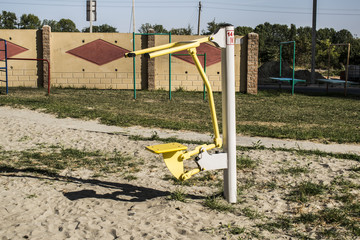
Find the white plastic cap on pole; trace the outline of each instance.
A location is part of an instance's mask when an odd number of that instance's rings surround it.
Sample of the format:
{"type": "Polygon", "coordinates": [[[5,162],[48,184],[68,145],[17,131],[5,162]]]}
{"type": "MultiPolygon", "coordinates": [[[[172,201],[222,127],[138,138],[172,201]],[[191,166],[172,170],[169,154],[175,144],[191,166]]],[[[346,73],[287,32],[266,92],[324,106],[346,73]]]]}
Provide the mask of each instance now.
{"type": "Polygon", "coordinates": [[[225,197],[229,203],[237,203],[237,187],[236,164],[236,126],[235,103],[235,66],[234,53],[235,55],[234,46],[235,42],[234,27],[230,25],[219,29],[213,36],[213,41],[218,47],[222,48],[222,106],[223,126],[224,152],[227,153],[228,168],[224,172],[224,193],[225,197]]]}

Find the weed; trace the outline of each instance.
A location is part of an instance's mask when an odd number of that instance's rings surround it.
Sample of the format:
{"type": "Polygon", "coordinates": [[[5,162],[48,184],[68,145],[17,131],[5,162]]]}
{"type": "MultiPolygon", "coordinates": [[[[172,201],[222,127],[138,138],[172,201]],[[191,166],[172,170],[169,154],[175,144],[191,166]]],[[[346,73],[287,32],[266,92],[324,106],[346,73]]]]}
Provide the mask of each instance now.
{"type": "Polygon", "coordinates": [[[220,200],[224,200],[218,197],[212,196],[210,197],[209,197],[205,200],[204,205],[209,208],[213,210],[219,211],[222,212],[230,212],[235,210],[233,206],[230,204],[220,200]]]}
{"type": "Polygon", "coordinates": [[[182,202],[186,202],[187,196],[185,193],[185,191],[181,189],[177,189],[173,192],[172,192],[169,198],[171,200],[179,201],[182,202]]]}
{"type": "Polygon", "coordinates": [[[177,92],[185,92],[186,91],[184,87],[181,86],[177,88],[174,90],[177,92]]]}
{"type": "Polygon", "coordinates": [[[237,169],[241,170],[244,169],[253,169],[257,167],[258,166],[258,162],[254,160],[247,156],[243,156],[243,155],[241,156],[237,156],[237,169]]]}
{"type": "Polygon", "coordinates": [[[136,180],[139,178],[133,175],[126,175],[124,178],[124,179],[129,181],[136,180]]]}
{"type": "Polygon", "coordinates": [[[297,166],[296,167],[282,168],[280,169],[280,173],[283,174],[289,174],[294,176],[298,176],[302,174],[303,173],[308,173],[310,172],[309,168],[297,166]]]}
{"type": "Polygon", "coordinates": [[[238,191],[242,192],[251,188],[254,186],[255,186],[255,180],[253,179],[246,179],[240,182],[242,183],[242,184],[238,186],[238,191]]]}
{"type": "Polygon", "coordinates": [[[360,172],[360,166],[357,167],[355,166],[351,168],[350,171],[359,172],[360,172]]]}
{"type": "Polygon", "coordinates": [[[264,144],[263,146],[261,140],[259,140],[257,141],[252,143],[252,145],[253,149],[257,150],[261,150],[265,149],[265,148],[264,144]]]}
{"type": "Polygon", "coordinates": [[[33,198],[35,198],[39,197],[35,194],[30,194],[25,197],[29,199],[33,198]]]}
{"type": "Polygon", "coordinates": [[[303,182],[298,185],[294,187],[294,189],[290,192],[288,196],[288,200],[292,201],[307,202],[309,199],[309,197],[319,195],[323,193],[327,188],[328,187],[322,184],[317,184],[310,182],[303,182]]]}
{"type": "Polygon", "coordinates": [[[241,208],[241,212],[247,217],[251,219],[256,219],[261,217],[261,216],[257,211],[247,207],[242,209],[241,208]]]}
{"type": "Polygon", "coordinates": [[[22,142],[23,142],[31,140],[32,139],[28,136],[24,136],[22,137],[17,141],[22,142]]]}
{"type": "Polygon", "coordinates": [[[150,140],[158,140],[160,138],[157,131],[153,131],[152,136],[151,134],[150,140]]]}
{"type": "Polygon", "coordinates": [[[262,228],[270,232],[275,232],[276,229],[288,230],[293,227],[293,221],[289,218],[283,216],[278,218],[273,221],[266,223],[262,224],[258,224],[256,225],[257,227],[262,228]]]}
{"type": "Polygon", "coordinates": [[[241,234],[245,232],[245,228],[241,227],[231,227],[229,232],[234,235],[238,235],[241,234]]]}
{"type": "Polygon", "coordinates": [[[275,181],[270,181],[263,183],[262,187],[270,190],[273,190],[277,188],[277,185],[275,181]]]}
{"type": "Polygon", "coordinates": [[[226,229],[228,230],[230,234],[234,235],[238,235],[244,233],[246,229],[242,227],[239,227],[230,223],[228,224],[222,224],[221,223],[220,228],[226,229]]]}

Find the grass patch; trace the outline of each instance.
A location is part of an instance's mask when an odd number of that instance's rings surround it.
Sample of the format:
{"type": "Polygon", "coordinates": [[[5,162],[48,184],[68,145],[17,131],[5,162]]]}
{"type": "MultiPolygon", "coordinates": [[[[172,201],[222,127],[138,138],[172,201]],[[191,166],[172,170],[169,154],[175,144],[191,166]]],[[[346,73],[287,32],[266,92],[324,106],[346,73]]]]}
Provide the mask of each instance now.
{"type": "Polygon", "coordinates": [[[317,226],[317,225],[321,225],[326,228],[318,234],[321,236],[326,237],[338,237],[341,233],[337,230],[339,225],[348,231],[346,235],[350,235],[358,237],[360,236],[360,224],[358,220],[359,218],[359,203],[347,205],[343,208],[327,208],[320,211],[316,213],[312,213],[302,214],[293,221],[300,223],[317,226]]]}
{"type": "MultiPolygon", "coordinates": [[[[81,89],[68,89],[53,88],[50,97],[45,96],[43,89],[21,88],[11,88],[9,96],[0,96],[0,105],[36,109],[55,114],[59,117],[69,117],[87,119],[98,119],[105,124],[121,126],[129,126],[138,125],[146,127],[155,127],[179,130],[188,130],[200,132],[212,132],[212,124],[207,102],[202,100],[202,92],[174,91],[172,97],[172,101],[168,100],[168,91],[137,91],[137,101],[133,101],[133,91],[81,89]]],[[[236,115],[238,132],[247,135],[280,138],[303,139],[321,139],[325,142],[330,141],[341,143],[347,142],[360,143],[360,132],[357,128],[360,124],[360,112],[352,110],[360,108],[359,97],[349,96],[345,98],[341,95],[306,95],[298,93],[294,98],[288,92],[270,91],[260,91],[258,95],[236,94],[236,115]]],[[[215,102],[219,123],[221,123],[221,93],[214,93],[215,102]]],[[[254,147],[261,148],[260,142],[254,147]]]]}
{"type": "Polygon", "coordinates": [[[249,156],[245,156],[241,155],[242,156],[237,156],[237,168],[238,170],[247,169],[254,169],[258,166],[258,162],[254,160],[252,160],[249,156]]]}
{"type": "Polygon", "coordinates": [[[187,198],[187,196],[184,190],[183,190],[179,188],[177,189],[173,192],[171,194],[169,198],[171,200],[179,201],[182,202],[186,202],[187,198]]]}
{"type": "Polygon", "coordinates": [[[280,170],[280,174],[289,174],[294,176],[298,176],[302,174],[308,173],[311,171],[307,168],[305,167],[295,166],[297,167],[281,168],[280,170]]]}
{"type": "Polygon", "coordinates": [[[55,147],[51,147],[40,150],[31,150],[16,152],[18,151],[0,151],[0,171],[3,172],[18,172],[16,171],[29,172],[52,176],[57,174],[62,170],[66,169],[75,170],[81,168],[85,168],[94,171],[96,175],[101,175],[101,173],[121,172],[125,171],[130,172],[136,172],[136,168],[139,163],[139,160],[133,159],[127,156],[124,156],[118,152],[114,152],[111,154],[104,154],[98,151],[81,151],[77,149],[55,147]]]}
{"type": "MultiPolygon", "coordinates": [[[[318,150],[309,150],[299,149],[289,148],[291,149],[285,148],[277,148],[273,147],[271,148],[267,148],[263,148],[259,150],[266,150],[279,151],[290,152],[295,153],[300,156],[311,156],[328,157],[341,159],[357,161],[360,162],[360,155],[347,153],[344,154],[340,153],[331,153],[325,152],[318,150]]],[[[237,150],[241,151],[258,150],[258,148],[252,146],[246,147],[248,146],[237,146],[237,150]]],[[[359,167],[353,167],[349,170],[356,172],[358,168],[359,167]]]]}
{"type": "Polygon", "coordinates": [[[288,230],[292,228],[293,226],[293,222],[291,218],[280,216],[282,217],[277,218],[273,221],[268,222],[263,224],[257,224],[256,226],[260,228],[264,229],[270,232],[274,232],[278,229],[284,230],[288,230]]]}
{"type": "Polygon", "coordinates": [[[291,201],[295,201],[304,203],[310,200],[309,199],[309,198],[315,196],[323,194],[327,188],[328,187],[322,184],[317,184],[310,182],[302,182],[293,188],[293,189],[289,194],[287,199],[291,201]]]}
{"type": "Polygon", "coordinates": [[[216,196],[211,196],[206,199],[204,203],[204,206],[210,208],[210,209],[222,212],[231,212],[235,210],[235,208],[230,204],[226,202],[225,201],[224,199],[216,196]]]}
{"type": "Polygon", "coordinates": [[[349,170],[356,172],[360,172],[360,166],[358,167],[353,167],[349,170]]]}

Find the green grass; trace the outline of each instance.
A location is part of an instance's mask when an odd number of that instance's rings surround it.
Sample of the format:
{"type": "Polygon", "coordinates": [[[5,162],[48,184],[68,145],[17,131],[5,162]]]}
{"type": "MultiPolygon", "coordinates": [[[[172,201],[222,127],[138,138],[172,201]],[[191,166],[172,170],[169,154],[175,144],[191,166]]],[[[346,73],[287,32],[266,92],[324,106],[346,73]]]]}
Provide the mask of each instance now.
{"type": "MultiPolygon", "coordinates": [[[[237,146],[237,150],[241,151],[258,150],[266,150],[278,151],[291,152],[295,153],[300,156],[311,156],[328,157],[335,158],[339,159],[352,160],[360,162],[360,155],[356,154],[348,153],[330,153],[318,150],[309,150],[290,148],[291,149],[285,148],[273,148],[275,147],[269,148],[262,147],[261,149],[255,148],[252,146],[249,147],[245,146],[237,146]]],[[[355,172],[359,171],[359,167],[352,167],[350,170],[355,172]]]]}
{"type": "Polygon", "coordinates": [[[171,200],[183,202],[186,202],[187,198],[187,196],[184,190],[179,188],[177,189],[173,192],[171,194],[169,198],[171,200]]]}
{"type": "Polygon", "coordinates": [[[98,151],[82,151],[70,148],[51,147],[39,150],[13,151],[4,151],[0,150],[0,172],[7,172],[16,171],[29,172],[53,176],[57,174],[62,170],[66,169],[75,170],[81,168],[85,168],[91,170],[93,170],[95,175],[101,175],[101,173],[121,172],[125,172],[128,174],[124,179],[133,180],[137,178],[130,174],[138,171],[137,165],[141,164],[139,160],[124,156],[117,152],[114,152],[110,154],[104,154],[98,151]]]}
{"type": "Polygon", "coordinates": [[[219,211],[222,212],[231,212],[235,210],[235,208],[230,204],[226,202],[225,201],[223,198],[215,196],[211,196],[207,198],[204,203],[204,206],[213,210],[219,211]]]}
{"type": "Polygon", "coordinates": [[[254,169],[258,166],[258,162],[256,160],[252,160],[249,156],[245,156],[241,155],[242,156],[237,156],[237,169],[241,170],[244,169],[254,169]]]}
{"type": "Polygon", "coordinates": [[[289,174],[294,176],[298,176],[302,174],[302,173],[306,174],[304,173],[308,173],[311,171],[308,168],[299,166],[294,166],[296,167],[281,168],[280,171],[281,174],[289,174]]]}
{"type": "Polygon", "coordinates": [[[293,188],[289,194],[288,199],[288,200],[293,201],[301,202],[304,203],[309,201],[311,197],[323,194],[327,189],[328,187],[322,184],[318,184],[310,182],[301,182],[301,183],[297,185],[293,188]]]}
{"type": "MultiPolygon", "coordinates": [[[[213,132],[208,103],[202,100],[202,92],[177,91],[172,93],[173,101],[168,100],[168,91],[137,91],[137,100],[133,100],[133,91],[76,89],[59,89],[53,88],[50,97],[45,96],[44,89],[11,88],[8,96],[0,95],[0,105],[21,106],[33,109],[38,109],[55,114],[59,117],[68,117],[88,119],[98,119],[105,124],[124,126],[140,125],[146,127],[155,127],[179,130],[188,130],[200,132],[213,132]]],[[[344,97],[340,95],[308,95],[298,94],[291,96],[288,92],[270,91],[260,91],[258,95],[236,94],[236,107],[237,131],[245,135],[298,139],[316,139],[326,142],[331,141],[340,143],[349,142],[360,143],[360,112],[353,109],[360,109],[360,96],[344,97]]],[[[219,123],[221,123],[221,93],[214,93],[215,101],[219,123]]]]}
{"type": "Polygon", "coordinates": [[[358,220],[359,218],[360,207],[358,203],[347,205],[342,208],[328,208],[321,210],[316,213],[312,213],[302,214],[298,217],[293,220],[296,222],[301,223],[309,225],[320,225],[326,228],[321,232],[319,232],[319,235],[325,237],[338,237],[342,235],[337,229],[339,228],[336,226],[340,226],[344,228],[348,231],[348,236],[350,235],[360,237],[360,224],[358,220]]]}

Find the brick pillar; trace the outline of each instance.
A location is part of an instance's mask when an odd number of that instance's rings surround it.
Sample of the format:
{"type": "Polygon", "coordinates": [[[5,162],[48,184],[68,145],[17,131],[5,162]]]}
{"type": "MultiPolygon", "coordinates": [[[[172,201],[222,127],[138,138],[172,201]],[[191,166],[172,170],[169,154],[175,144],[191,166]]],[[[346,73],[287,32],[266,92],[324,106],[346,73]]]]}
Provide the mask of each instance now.
{"type": "MultiPolygon", "coordinates": [[[[45,59],[47,59],[50,63],[50,43],[51,27],[47,25],[44,25],[42,29],[42,40],[43,54],[42,58],[45,59]]],[[[49,75],[47,63],[45,62],[44,61],[43,68],[43,87],[47,88],[48,86],[48,75],[49,75]]]]}
{"type": "Polygon", "coordinates": [[[255,33],[249,33],[247,36],[247,84],[247,88],[246,92],[250,94],[257,94],[258,86],[258,60],[259,40],[259,35],[255,33]]]}
{"type": "MultiPolygon", "coordinates": [[[[148,59],[147,65],[148,69],[148,90],[154,90],[155,88],[155,59],[148,59]]],[[[148,35],[148,48],[156,46],[155,45],[155,35],[148,35]]],[[[152,29],[149,29],[148,33],[154,33],[156,32],[152,29]]]]}

